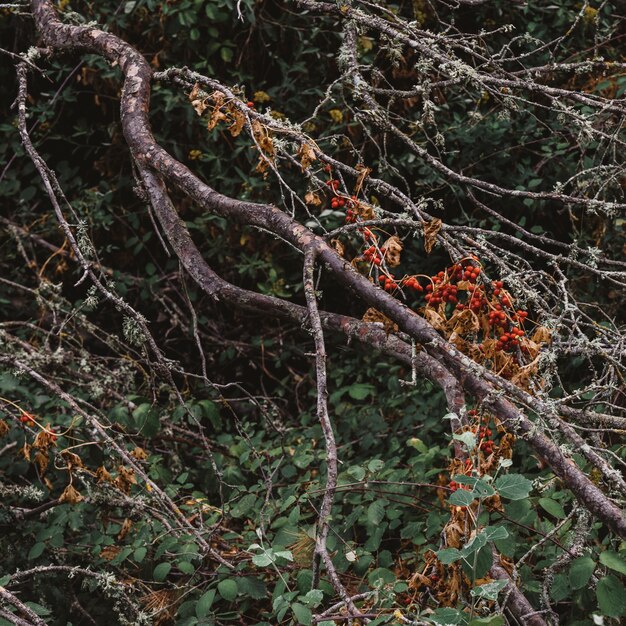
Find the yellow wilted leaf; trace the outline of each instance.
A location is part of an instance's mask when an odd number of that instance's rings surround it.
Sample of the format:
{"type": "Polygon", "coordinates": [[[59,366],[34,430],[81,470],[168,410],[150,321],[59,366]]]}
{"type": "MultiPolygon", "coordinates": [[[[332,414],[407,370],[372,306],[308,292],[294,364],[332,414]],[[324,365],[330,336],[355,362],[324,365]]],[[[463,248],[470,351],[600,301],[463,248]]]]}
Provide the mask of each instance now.
{"type": "Polygon", "coordinates": [[[336,239],[333,239],[330,241],[331,245],[340,256],[345,256],[345,248],[343,244],[340,240],[336,239]]]}
{"type": "Polygon", "coordinates": [[[392,236],[383,243],[381,247],[387,265],[391,267],[397,267],[401,261],[401,252],[404,246],[398,236],[392,236]]]}
{"type": "Polygon", "coordinates": [[[343,114],[341,110],[339,109],[332,109],[328,112],[332,120],[336,123],[341,123],[343,120],[343,114]]]}
{"type": "Polygon", "coordinates": [[[246,119],[242,112],[235,108],[229,111],[233,119],[233,123],[229,127],[230,132],[233,137],[237,137],[241,132],[245,125],[246,119]]]}
{"type": "Polygon", "coordinates": [[[188,97],[194,109],[200,117],[208,106],[206,97],[201,97],[200,95],[201,91],[198,83],[196,83],[192,89],[188,97]]]}
{"type": "Polygon", "coordinates": [[[433,218],[431,221],[424,224],[424,245],[426,253],[429,254],[432,250],[437,240],[437,236],[442,226],[442,221],[437,218],[433,218]]]}
{"type": "Polygon", "coordinates": [[[550,343],[551,339],[552,332],[547,328],[542,326],[538,326],[532,336],[532,341],[538,344],[545,343],[550,343]]]}
{"type": "Polygon", "coordinates": [[[265,103],[269,101],[270,101],[271,97],[264,91],[256,91],[253,96],[253,98],[254,102],[261,103],[265,103]]]}
{"type": "Polygon", "coordinates": [[[65,489],[59,498],[59,502],[66,502],[70,504],[76,504],[84,499],[82,495],[70,484],[65,489]]]}

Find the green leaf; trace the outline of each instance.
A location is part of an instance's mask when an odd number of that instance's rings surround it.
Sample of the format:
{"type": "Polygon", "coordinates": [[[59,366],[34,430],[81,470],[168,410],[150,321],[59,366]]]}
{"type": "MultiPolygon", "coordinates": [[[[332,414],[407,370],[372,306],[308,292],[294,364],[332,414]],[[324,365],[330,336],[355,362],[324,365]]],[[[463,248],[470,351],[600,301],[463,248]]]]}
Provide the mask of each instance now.
{"type": "Polygon", "coordinates": [[[39,542],[33,545],[28,554],[27,558],[30,560],[38,558],[45,550],[45,543],[39,542]]]}
{"type": "Polygon", "coordinates": [[[498,580],[472,588],[470,592],[472,596],[489,600],[494,601],[497,599],[498,594],[507,584],[507,580],[498,580]]]}
{"type": "Polygon", "coordinates": [[[581,589],[586,586],[594,571],[596,565],[593,559],[588,556],[584,556],[576,559],[572,562],[569,573],[569,580],[571,588],[575,590],[581,589]]]}
{"type": "Polygon", "coordinates": [[[6,575],[0,578],[0,587],[4,587],[8,584],[11,579],[11,575],[6,575]]]}
{"type": "Polygon", "coordinates": [[[147,552],[147,548],[143,546],[141,546],[136,549],[135,550],[133,554],[133,560],[138,563],[142,562],[145,557],[147,552]]]}
{"type": "Polygon", "coordinates": [[[147,403],[141,403],[132,413],[133,419],[138,430],[143,436],[152,437],[158,433],[160,429],[160,422],[158,410],[147,403]]]}
{"type": "Polygon", "coordinates": [[[219,582],[217,588],[220,595],[225,601],[231,602],[235,600],[237,596],[238,592],[238,587],[236,581],[232,579],[227,579],[219,582]]]}
{"type": "Polygon", "coordinates": [[[189,575],[193,574],[195,572],[195,568],[193,564],[188,561],[178,561],[176,564],[177,568],[182,572],[189,575]]]}
{"type": "Polygon", "coordinates": [[[507,474],[501,476],[495,481],[494,486],[500,496],[512,500],[519,500],[527,497],[532,487],[532,482],[523,476],[516,474],[507,474]]]}
{"type": "Polygon", "coordinates": [[[366,472],[364,468],[360,466],[353,466],[347,469],[347,473],[350,477],[354,479],[354,481],[358,482],[362,481],[365,476],[366,472]]]}
{"type": "Polygon", "coordinates": [[[619,555],[614,552],[608,550],[601,553],[599,558],[600,562],[607,567],[624,575],[626,575],[626,562],[619,555]]]}
{"type": "Polygon", "coordinates": [[[626,590],[623,585],[616,577],[610,575],[601,579],[596,586],[596,594],[601,614],[611,617],[621,617],[626,611],[626,590]]]}
{"type": "Polygon", "coordinates": [[[466,431],[460,434],[454,434],[453,439],[460,441],[464,444],[470,453],[476,446],[476,435],[470,431],[466,431]]]}
{"type": "Polygon", "coordinates": [[[473,620],[469,624],[469,626],[504,626],[505,623],[503,615],[494,615],[488,617],[471,619],[473,620]]]}
{"type": "Polygon", "coordinates": [[[441,609],[436,609],[430,618],[434,623],[443,626],[456,625],[465,623],[465,613],[461,611],[451,608],[439,608],[441,609]]]}
{"type": "Polygon", "coordinates": [[[468,506],[474,501],[475,497],[472,492],[460,489],[450,495],[448,500],[451,505],[458,506],[468,506]]]}
{"type": "Polygon", "coordinates": [[[369,472],[373,473],[379,471],[383,468],[384,468],[385,464],[382,460],[378,459],[372,459],[368,464],[367,468],[369,472]]]}
{"type": "Polygon", "coordinates": [[[243,596],[256,600],[265,598],[267,595],[267,590],[265,584],[261,579],[254,577],[241,577],[237,579],[238,592],[243,596]]]}
{"type": "Polygon", "coordinates": [[[383,519],[385,515],[385,501],[381,500],[376,500],[369,505],[367,512],[367,516],[368,522],[375,526],[379,525],[383,519]]]}
{"type": "Polygon", "coordinates": [[[458,549],[454,548],[448,548],[437,551],[436,555],[438,559],[442,564],[447,565],[457,561],[462,558],[462,553],[458,549]]]}
{"type": "Polygon", "coordinates": [[[375,394],[375,388],[373,385],[364,383],[356,383],[351,385],[348,391],[350,397],[355,400],[363,400],[369,396],[375,394]]]}
{"type": "Polygon", "coordinates": [[[216,589],[210,589],[203,594],[198,600],[196,604],[195,609],[196,616],[200,619],[206,616],[209,612],[213,604],[215,597],[216,593],[216,589]]]}
{"type": "Polygon", "coordinates": [[[252,556],[252,561],[256,566],[261,567],[266,567],[273,563],[274,561],[273,557],[267,552],[262,553],[257,555],[252,556]]]}
{"type": "Polygon", "coordinates": [[[153,581],[161,582],[165,580],[171,569],[172,565],[168,562],[162,562],[155,567],[153,571],[153,581]]]}
{"type": "Polygon", "coordinates": [[[296,602],[291,605],[292,610],[295,618],[298,624],[305,626],[310,626],[312,622],[312,615],[311,610],[302,604],[296,602]]]}
{"type": "Polygon", "coordinates": [[[556,501],[549,498],[540,498],[538,502],[541,507],[547,512],[554,517],[558,519],[566,519],[566,514],[561,504],[556,501]]]}
{"type": "Polygon", "coordinates": [[[308,606],[313,608],[319,605],[323,598],[323,592],[318,589],[312,589],[303,596],[298,597],[302,602],[308,606]]]}

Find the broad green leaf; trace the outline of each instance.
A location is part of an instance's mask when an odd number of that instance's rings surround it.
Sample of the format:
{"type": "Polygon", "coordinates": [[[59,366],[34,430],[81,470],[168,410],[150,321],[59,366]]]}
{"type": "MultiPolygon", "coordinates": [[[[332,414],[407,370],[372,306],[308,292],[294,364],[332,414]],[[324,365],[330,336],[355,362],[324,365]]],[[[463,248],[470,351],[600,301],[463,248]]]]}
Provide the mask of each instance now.
{"type": "Polygon", "coordinates": [[[626,562],[619,555],[614,552],[608,550],[601,553],[599,559],[601,563],[607,567],[624,575],[626,575],[626,562]]]}
{"type": "Polygon", "coordinates": [[[267,590],[265,584],[261,579],[254,577],[241,577],[236,580],[238,588],[238,592],[243,596],[251,598],[256,600],[264,598],[267,596],[267,590]]]}
{"type": "Polygon", "coordinates": [[[379,459],[372,459],[368,464],[367,468],[369,472],[373,473],[378,471],[385,467],[385,462],[379,459]]]}
{"type": "Polygon", "coordinates": [[[621,582],[614,576],[610,575],[601,579],[596,586],[596,594],[601,614],[611,617],[620,617],[626,613],[626,590],[621,582]]]}
{"type": "Polygon", "coordinates": [[[596,565],[593,559],[588,556],[584,556],[576,559],[572,562],[569,573],[569,580],[571,588],[575,590],[580,589],[586,586],[594,571],[596,565]]]}
{"type": "Polygon", "coordinates": [[[194,573],[196,568],[195,568],[193,564],[188,561],[179,561],[176,563],[176,567],[182,572],[189,575],[194,573]]]}
{"type": "Polygon", "coordinates": [[[312,622],[312,614],[310,609],[302,604],[296,602],[291,605],[291,608],[296,619],[297,623],[303,626],[310,626],[312,622]]]}
{"type": "Polygon", "coordinates": [[[554,517],[558,519],[566,519],[566,514],[561,504],[554,500],[549,498],[540,498],[538,502],[541,507],[547,512],[554,517]]]}
{"type": "Polygon", "coordinates": [[[507,585],[507,581],[503,580],[498,580],[488,583],[472,588],[470,592],[472,596],[489,600],[494,601],[496,600],[499,592],[507,585]]]}
{"type": "Polygon", "coordinates": [[[195,613],[198,618],[202,618],[206,616],[209,612],[213,604],[215,597],[216,593],[216,589],[210,589],[203,594],[198,600],[195,607],[195,613]]]}
{"type": "Polygon", "coordinates": [[[348,391],[350,397],[355,400],[362,400],[369,396],[374,394],[375,388],[373,385],[365,383],[356,383],[351,385],[348,391]]]}
{"type": "Polygon", "coordinates": [[[256,566],[260,567],[264,567],[268,566],[274,562],[274,559],[266,552],[260,554],[252,556],[252,561],[256,566]]]}
{"type": "Polygon", "coordinates": [[[369,505],[367,512],[367,516],[368,522],[375,526],[379,525],[383,519],[385,515],[385,502],[382,500],[376,500],[369,505]]]}
{"type": "Polygon", "coordinates": [[[167,562],[162,562],[155,567],[153,571],[153,580],[160,582],[164,581],[169,573],[172,567],[171,563],[167,562]]]}
{"type": "Polygon", "coordinates": [[[532,482],[523,476],[516,474],[505,474],[496,479],[494,486],[500,496],[512,500],[518,500],[526,498],[529,494],[532,487],[532,482]]]}
{"type": "Polygon", "coordinates": [[[221,597],[226,601],[231,602],[235,600],[237,596],[238,591],[238,587],[236,581],[232,579],[225,579],[218,583],[217,589],[221,597]]]}
{"type": "Polygon", "coordinates": [[[303,596],[299,598],[302,602],[308,606],[313,608],[319,605],[323,598],[323,592],[318,589],[312,589],[303,596]]]}
{"type": "Polygon", "coordinates": [[[347,474],[357,482],[362,481],[365,476],[366,472],[363,467],[357,465],[349,468],[348,467],[347,474]]]}
{"type": "Polygon", "coordinates": [[[503,615],[494,615],[492,616],[472,619],[468,626],[504,626],[505,623],[503,615]]]}
{"type": "Polygon", "coordinates": [[[142,562],[145,557],[147,552],[147,548],[143,546],[139,546],[141,547],[136,548],[133,554],[133,559],[138,563],[142,562]]]}
{"type": "Polygon", "coordinates": [[[456,625],[465,623],[465,613],[452,608],[439,608],[434,611],[430,618],[434,623],[443,626],[456,625]]]}
{"type": "Polygon", "coordinates": [[[45,543],[39,542],[33,545],[28,554],[27,558],[30,560],[38,558],[45,550],[45,543]]]}
{"type": "Polygon", "coordinates": [[[476,435],[470,431],[466,431],[459,434],[453,434],[453,439],[460,441],[464,444],[470,453],[476,446],[476,435]]]}
{"type": "Polygon", "coordinates": [[[472,492],[460,489],[450,495],[448,499],[449,504],[456,506],[468,506],[474,501],[475,497],[472,492]]]}
{"type": "Polygon", "coordinates": [[[455,548],[446,548],[435,552],[438,559],[442,564],[447,565],[457,561],[463,557],[461,551],[455,548]]]}

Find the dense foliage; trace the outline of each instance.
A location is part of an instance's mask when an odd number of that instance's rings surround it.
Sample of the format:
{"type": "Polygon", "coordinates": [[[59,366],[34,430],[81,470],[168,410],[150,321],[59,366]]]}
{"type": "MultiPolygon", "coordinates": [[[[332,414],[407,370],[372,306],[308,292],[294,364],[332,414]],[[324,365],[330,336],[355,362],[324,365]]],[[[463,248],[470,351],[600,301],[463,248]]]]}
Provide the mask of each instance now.
{"type": "Polygon", "coordinates": [[[51,3],[76,40],[68,47],[56,41],[37,8],[42,1],[0,4],[0,489],[0,624],[465,624],[618,624],[626,613],[625,479],[625,199],[623,6],[622,2],[398,1],[153,0],[51,3]],[[152,72],[149,120],[157,143],[173,157],[172,163],[133,143],[132,67],[79,40],[91,28],[99,28],[140,51],[152,72]],[[190,237],[188,242],[167,215],[169,197],[190,237]],[[200,189],[179,163],[227,199],[200,189]],[[277,206],[275,223],[261,211],[277,206]]]}

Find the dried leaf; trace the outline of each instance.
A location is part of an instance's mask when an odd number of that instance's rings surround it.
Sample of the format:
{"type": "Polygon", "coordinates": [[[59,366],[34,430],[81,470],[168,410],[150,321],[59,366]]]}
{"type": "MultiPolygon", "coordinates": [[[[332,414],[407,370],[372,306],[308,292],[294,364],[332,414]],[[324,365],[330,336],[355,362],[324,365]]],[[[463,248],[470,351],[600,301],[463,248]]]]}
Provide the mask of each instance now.
{"type": "Polygon", "coordinates": [[[401,253],[404,246],[398,236],[392,236],[384,242],[381,247],[387,265],[391,267],[396,267],[400,265],[401,261],[401,253]]]}
{"type": "Polygon", "coordinates": [[[427,254],[430,254],[437,240],[437,236],[442,226],[442,220],[437,218],[433,218],[432,220],[424,224],[424,247],[427,254]]]}
{"type": "Polygon", "coordinates": [[[121,465],[118,468],[118,475],[113,482],[118,489],[124,493],[129,494],[132,485],[137,483],[136,476],[135,478],[134,470],[126,468],[125,466],[121,465]]]}
{"type": "Polygon", "coordinates": [[[302,143],[298,152],[298,156],[300,157],[301,166],[303,173],[311,164],[311,163],[317,159],[317,157],[313,148],[309,143],[302,143]]]}
{"type": "Polygon", "coordinates": [[[188,97],[194,109],[199,116],[201,116],[208,106],[206,97],[201,97],[200,94],[201,91],[198,83],[196,83],[192,89],[188,97]]]}
{"type": "Polygon", "coordinates": [[[37,467],[40,474],[44,474],[48,466],[49,462],[49,457],[47,452],[43,453],[44,452],[37,451],[34,456],[33,460],[37,467]]]}
{"type": "Polygon", "coordinates": [[[318,206],[322,204],[322,202],[319,196],[315,193],[311,191],[310,191],[308,192],[307,192],[304,199],[305,199],[306,204],[307,204],[311,206],[318,206]]]}
{"type": "Polygon", "coordinates": [[[126,536],[128,534],[132,527],[132,521],[128,518],[126,518],[123,523],[119,533],[118,532],[117,539],[118,541],[122,541],[126,536]]]}
{"type": "Polygon", "coordinates": [[[9,431],[9,427],[7,423],[3,420],[0,420],[0,438],[4,437],[9,431]]]}
{"type": "Polygon", "coordinates": [[[430,307],[426,307],[424,311],[424,316],[425,318],[435,330],[443,330],[445,326],[445,318],[443,317],[433,309],[430,307]]]}
{"type": "Polygon", "coordinates": [[[379,311],[373,308],[369,308],[363,316],[362,321],[369,323],[378,323],[382,324],[388,336],[392,332],[397,332],[399,329],[397,325],[391,320],[379,311]]]}
{"type": "Polygon", "coordinates": [[[359,173],[355,186],[355,195],[358,195],[362,187],[364,182],[369,175],[372,171],[372,169],[365,166],[361,164],[357,164],[356,169],[359,173]]]}
{"type": "Polygon", "coordinates": [[[56,445],[56,434],[49,432],[49,426],[47,426],[46,429],[41,430],[37,435],[33,443],[33,447],[42,450],[48,450],[51,446],[56,445]]]}
{"type": "Polygon", "coordinates": [[[140,460],[145,460],[149,457],[145,450],[140,447],[136,447],[133,451],[130,452],[130,455],[134,457],[135,459],[140,460]]]}
{"type": "Polygon", "coordinates": [[[70,484],[65,489],[59,498],[59,502],[66,502],[70,504],[76,504],[84,499],[82,495],[70,484]]]}
{"type": "Polygon", "coordinates": [[[229,126],[229,130],[232,136],[233,137],[237,137],[241,132],[245,125],[246,118],[242,112],[234,107],[229,111],[233,119],[233,123],[229,126]]]}
{"type": "Polygon", "coordinates": [[[96,471],[96,476],[99,482],[105,482],[112,483],[113,481],[112,476],[104,466],[99,466],[96,471]]]}
{"type": "Polygon", "coordinates": [[[340,256],[344,257],[345,255],[345,247],[343,243],[338,239],[333,239],[330,241],[331,245],[340,256]]]}
{"type": "Polygon", "coordinates": [[[77,455],[68,451],[62,451],[61,455],[68,465],[67,469],[72,470],[70,469],[77,468],[85,468],[81,458],[77,455]]]}
{"type": "Polygon", "coordinates": [[[538,326],[532,336],[532,340],[537,344],[543,344],[550,343],[551,339],[552,333],[548,328],[542,326],[538,326]]]}
{"type": "Polygon", "coordinates": [[[121,550],[120,546],[110,545],[102,548],[101,553],[100,551],[100,556],[106,560],[110,561],[114,559],[118,555],[121,550]]]}

